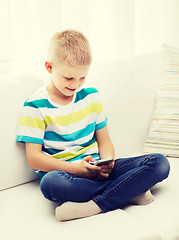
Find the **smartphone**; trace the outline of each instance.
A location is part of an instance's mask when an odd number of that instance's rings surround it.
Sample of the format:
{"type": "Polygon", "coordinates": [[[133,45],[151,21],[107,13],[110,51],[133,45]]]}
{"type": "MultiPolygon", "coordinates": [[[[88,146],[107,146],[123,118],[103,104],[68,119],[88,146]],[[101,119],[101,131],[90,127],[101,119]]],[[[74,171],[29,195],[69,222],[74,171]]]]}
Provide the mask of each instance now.
{"type": "Polygon", "coordinates": [[[96,167],[97,166],[105,165],[108,164],[114,160],[112,159],[101,159],[95,162],[96,167]]]}

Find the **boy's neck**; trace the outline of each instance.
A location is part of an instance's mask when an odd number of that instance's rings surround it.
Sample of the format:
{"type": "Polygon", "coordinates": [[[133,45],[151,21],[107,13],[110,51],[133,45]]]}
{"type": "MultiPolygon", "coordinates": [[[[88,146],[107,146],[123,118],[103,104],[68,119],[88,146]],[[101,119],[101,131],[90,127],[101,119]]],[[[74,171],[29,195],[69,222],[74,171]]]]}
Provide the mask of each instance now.
{"type": "Polygon", "coordinates": [[[64,95],[53,86],[49,83],[47,83],[46,88],[47,91],[49,96],[52,101],[59,105],[67,105],[72,102],[74,95],[70,96],[66,96],[64,95]]]}

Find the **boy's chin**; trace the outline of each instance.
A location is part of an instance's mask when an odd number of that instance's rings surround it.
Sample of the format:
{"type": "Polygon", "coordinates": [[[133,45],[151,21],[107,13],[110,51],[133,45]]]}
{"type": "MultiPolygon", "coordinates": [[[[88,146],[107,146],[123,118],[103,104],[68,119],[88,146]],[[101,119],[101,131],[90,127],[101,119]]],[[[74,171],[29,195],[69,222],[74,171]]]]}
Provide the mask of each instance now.
{"type": "Polygon", "coordinates": [[[75,93],[76,92],[72,93],[64,94],[66,97],[70,97],[74,95],[75,93]]]}

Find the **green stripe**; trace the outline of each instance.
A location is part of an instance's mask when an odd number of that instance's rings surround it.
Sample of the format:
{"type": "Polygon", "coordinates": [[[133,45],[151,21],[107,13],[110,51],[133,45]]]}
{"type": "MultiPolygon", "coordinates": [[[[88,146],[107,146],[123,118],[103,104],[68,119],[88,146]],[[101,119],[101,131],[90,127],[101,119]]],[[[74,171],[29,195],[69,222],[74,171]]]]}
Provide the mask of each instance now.
{"type": "Polygon", "coordinates": [[[53,118],[49,116],[47,116],[44,118],[47,125],[48,126],[50,124],[63,126],[67,125],[72,124],[86,118],[91,115],[91,114],[97,112],[95,113],[100,114],[102,112],[103,108],[102,109],[102,104],[97,105],[99,104],[96,102],[89,105],[89,106],[84,109],[78,111],[69,115],[57,117],[53,118]]]}
{"type": "Polygon", "coordinates": [[[103,110],[102,104],[97,105],[99,104],[96,102],[91,104],[87,107],[88,108],[83,109],[69,115],[57,117],[53,118],[49,116],[44,117],[44,120],[39,119],[31,117],[25,116],[21,116],[19,125],[22,126],[32,127],[42,129],[44,129],[50,124],[63,126],[71,124],[79,121],[86,118],[91,115],[91,114],[97,112],[95,113],[100,114],[103,110]]]}
{"type": "Polygon", "coordinates": [[[71,152],[67,152],[63,153],[55,154],[52,156],[58,159],[62,159],[67,160],[74,158],[84,153],[89,149],[93,147],[97,147],[97,142],[95,141],[94,143],[88,146],[83,148],[77,152],[75,153],[71,152]]]}
{"type": "Polygon", "coordinates": [[[46,125],[45,127],[45,123],[44,120],[39,119],[31,117],[25,116],[21,116],[19,126],[24,126],[36,128],[41,129],[45,129],[46,125]]]}

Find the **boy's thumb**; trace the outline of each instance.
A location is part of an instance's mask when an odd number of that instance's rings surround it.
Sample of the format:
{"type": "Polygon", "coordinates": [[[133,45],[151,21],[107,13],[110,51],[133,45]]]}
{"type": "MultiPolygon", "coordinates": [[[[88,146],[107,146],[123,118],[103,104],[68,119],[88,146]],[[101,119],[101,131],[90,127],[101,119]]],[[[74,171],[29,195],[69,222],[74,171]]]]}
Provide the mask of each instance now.
{"type": "Polygon", "coordinates": [[[91,161],[93,162],[94,160],[91,155],[84,157],[83,159],[88,162],[91,161]]]}

